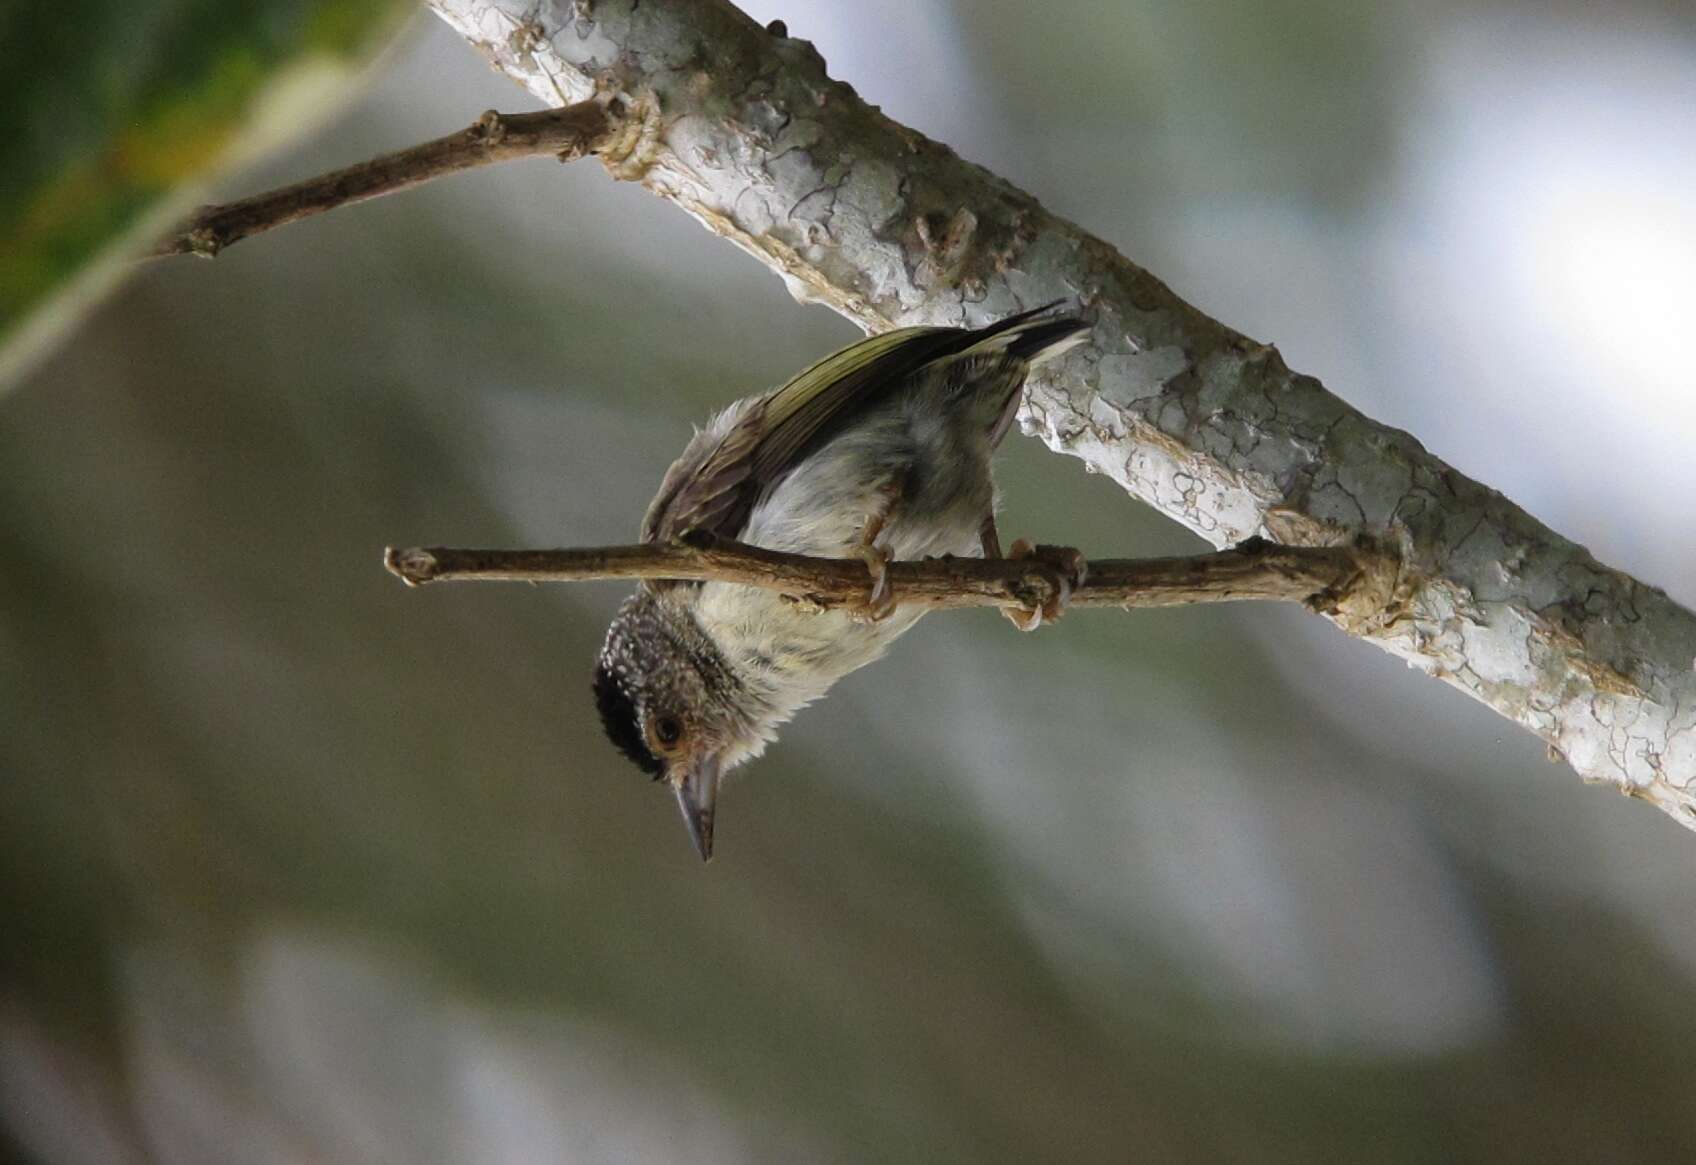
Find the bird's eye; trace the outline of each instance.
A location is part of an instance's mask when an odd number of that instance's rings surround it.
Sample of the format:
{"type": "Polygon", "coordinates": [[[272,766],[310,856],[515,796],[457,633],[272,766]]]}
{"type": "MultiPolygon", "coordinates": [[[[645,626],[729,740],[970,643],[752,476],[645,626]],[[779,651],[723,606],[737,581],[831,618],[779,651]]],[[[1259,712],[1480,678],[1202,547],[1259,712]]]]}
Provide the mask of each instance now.
{"type": "Polygon", "coordinates": [[[670,748],[675,746],[683,735],[683,726],[679,718],[669,715],[663,715],[655,719],[653,730],[655,740],[662,748],[670,748]]]}

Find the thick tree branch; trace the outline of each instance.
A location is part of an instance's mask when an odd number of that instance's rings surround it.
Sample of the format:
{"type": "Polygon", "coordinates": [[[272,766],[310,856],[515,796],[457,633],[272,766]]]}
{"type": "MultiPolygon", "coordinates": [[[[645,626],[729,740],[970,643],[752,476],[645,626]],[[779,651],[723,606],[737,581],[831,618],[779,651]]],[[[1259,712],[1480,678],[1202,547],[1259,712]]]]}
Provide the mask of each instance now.
{"type": "Polygon", "coordinates": [[[593,150],[609,131],[609,116],[602,102],[587,101],[565,107],[510,115],[489,110],[465,130],[283,188],[229,204],[202,207],[174,233],[160,242],[152,255],[196,254],[208,258],[249,236],[342,206],[394,193],[446,175],[502,161],[548,155],[567,162],[593,150]]]}
{"type": "MultiPolygon", "coordinates": [[[[917,323],[974,324],[1056,298],[1075,300],[1095,319],[1093,342],[1030,386],[1023,420],[1052,447],[1079,457],[1221,547],[1258,534],[1289,545],[1338,545],[1365,531],[1397,549],[1402,565],[1392,601],[1370,610],[1338,610],[1332,621],[1475,697],[1544,738],[1586,779],[1614,784],[1696,827],[1696,618],[1655,589],[1606,567],[1499,495],[1442,463],[1407,434],[1374,422],[1285,365],[1279,354],[1199,312],[1105,242],[1048,213],[1030,196],[880,113],[830,77],[810,43],[764,29],[722,0],[432,0],[430,5],[495,64],[550,106],[615,93],[630,101],[633,118],[617,147],[601,153],[614,176],[640,181],[776,271],[798,298],[826,303],[872,330],[917,323]]],[[[756,387],[726,385],[727,397],[756,387]]]]}
{"type": "MultiPolygon", "coordinates": [[[[412,587],[447,580],[560,581],[635,579],[732,582],[774,589],[820,610],[866,607],[871,589],[867,566],[859,560],[812,558],[733,542],[693,540],[677,543],[552,550],[493,550],[438,548],[388,549],[384,559],[387,569],[412,587]]],[[[1367,544],[1318,548],[1285,547],[1257,538],[1231,550],[1193,557],[1091,561],[1084,584],[1072,593],[1069,606],[1131,608],[1249,600],[1299,601],[1327,610],[1382,602],[1385,584],[1396,575],[1393,558],[1367,544]]],[[[1034,560],[950,558],[889,564],[889,583],[896,602],[938,609],[993,607],[1028,609],[1044,605],[1060,584],[1053,570],[1034,560]]]]}

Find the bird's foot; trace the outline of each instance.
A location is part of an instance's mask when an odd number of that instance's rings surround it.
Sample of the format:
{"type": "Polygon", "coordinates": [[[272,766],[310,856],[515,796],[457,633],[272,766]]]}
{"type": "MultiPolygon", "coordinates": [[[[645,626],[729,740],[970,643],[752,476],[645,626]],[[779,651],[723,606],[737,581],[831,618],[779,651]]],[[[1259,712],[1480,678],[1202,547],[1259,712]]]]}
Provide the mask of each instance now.
{"type": "Polygon", "coordinates": [[[1008,554],[1009,560],[1031,560],[1045,571],[1050,585],[1048,599],[1027,609],[1002,608],[1002,612],[1020,631],[1034,631],[1045,623],[1054,623],[1063,614],[1073,592],[1084,584],[1087,577],[1087,563],[1081,551],[1070,547],[1033,544],[1022,538],[1014,542],[1008,554]]]}
{"type": "Polygon", "coordinates": [[[888,617],[895,610],[896,602],[889,580],[888,567],[891,560],[888,552],[872,543],[857,546],[856,552],[866,565],[872,581],[871,592],[857,615],[868,622],[878,622],[888,617]]]}

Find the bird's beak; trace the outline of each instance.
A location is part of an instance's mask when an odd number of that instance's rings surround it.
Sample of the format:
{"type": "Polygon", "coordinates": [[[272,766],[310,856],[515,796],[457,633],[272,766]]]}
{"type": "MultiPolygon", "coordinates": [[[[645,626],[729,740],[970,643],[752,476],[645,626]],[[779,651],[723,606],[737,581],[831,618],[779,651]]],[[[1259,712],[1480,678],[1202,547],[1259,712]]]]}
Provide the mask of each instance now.
{"type": "Polygon", "coordinates": [[[709,861],[712,854],[714,811],[720,776],[720,763],[717,754],[703,754],[692,758],[689,763],[673,773],[671,778],[678,803],[693,844],[703,861],[709,861]]]}

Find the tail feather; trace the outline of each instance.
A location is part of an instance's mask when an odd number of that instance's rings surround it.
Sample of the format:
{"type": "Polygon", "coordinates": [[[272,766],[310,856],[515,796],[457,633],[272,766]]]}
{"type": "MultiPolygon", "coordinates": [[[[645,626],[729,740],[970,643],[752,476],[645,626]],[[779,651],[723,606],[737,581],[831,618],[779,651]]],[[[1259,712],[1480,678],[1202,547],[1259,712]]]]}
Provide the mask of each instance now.
{"type": "Polygon", "coordinates": [[[1009,352],[1034,366],[1064,353],[1086,342],[1092,329],[1090,324],[1077,317],[1062,317],[1055,319],[1034,322],[1019,329],[1008,348],[1009,352]]]}
{"type": "MultiPolygon", "coordinates": [[[[1076,316],[1046,316],[1063,301],[1056,301],[996,323],[983,330],[984,338],[975,343],[969,351],[1000,349],[1024,362],[1029,369],[1087,342],[1092,330],[1091,324],[1076,316]]],[[[1024,377],[1020,375],[1011,385],[1011,389],[989,434],[991,448],[998,448],[1012,427],[1022,398],[1024,377]]]]}
{"type": "Polygon", "coordinates": [[[1033,365],[1055,357],[1084,342],[1092,326],[1077,316],[1052,316],[1048,315],[1065,301],[1057,300],[987,325],[977,333],[979,338],[968,351],[1001,349],[1033,365]]]}

